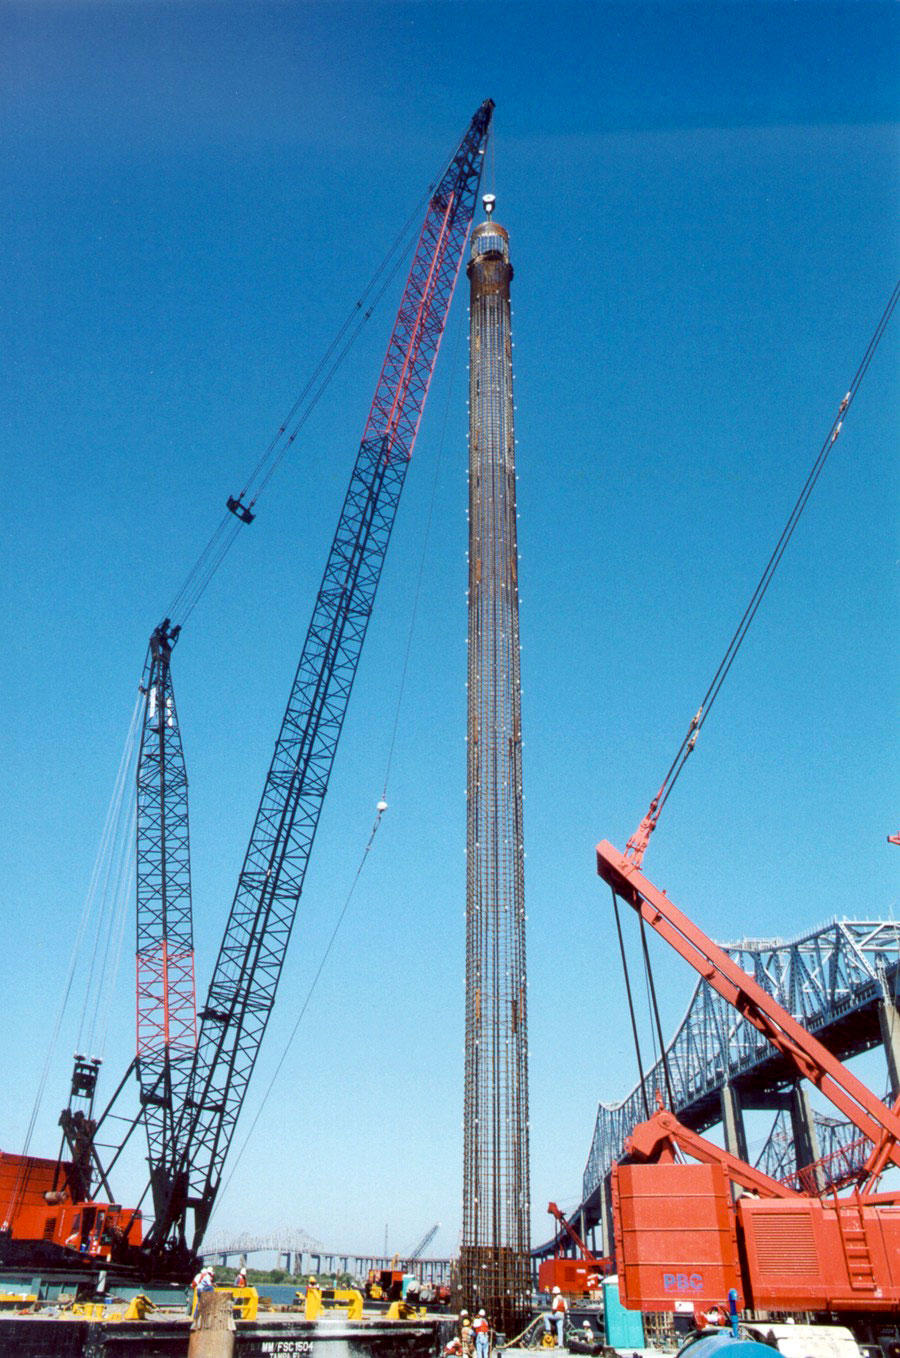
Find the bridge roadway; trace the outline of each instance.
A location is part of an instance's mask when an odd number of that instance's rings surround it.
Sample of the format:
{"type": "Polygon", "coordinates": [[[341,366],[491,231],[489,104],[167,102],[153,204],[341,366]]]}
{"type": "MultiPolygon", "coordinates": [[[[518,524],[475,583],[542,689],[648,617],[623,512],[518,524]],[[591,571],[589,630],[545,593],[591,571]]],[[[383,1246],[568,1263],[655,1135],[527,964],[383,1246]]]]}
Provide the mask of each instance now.
{"type": "Polygon", "coordinates": [[[228,1236],[214,1236],[204,1243],[204,1259],[216,1258],[226,1268],[230,1259],[236,1260],[254,1253],[273,1252],[282,1260],[288,1273],[332,1276],[338,1274],[347,1274],[360,1281],[365,1281],[370,1269],[402,1268],[406,1272],[412,1273],[423,1283],[450,1285],[452,1260],[436,1258],[405,1259],[400,1257],[365,1256],[329,1250],[304,1232],[289,1229],[265,1234],[244,1233],[228,1236]]]}
{"type": "MultiPolygon", "coordinates": [[[[841,1166],[866,1155],[852,1124],[814,1112],[790,1064],[744,1019],[702,980],[698,980],[683,1020],[665,1051],[676,1115],[699,1133],[721,1123],[725,1146],[743,1159],[748,1159],[742,1112],[761,1109],[779,1113],[758,1164],[775,1178],[796,1178],[803,1168],[823,1158],[841,1166]]],[[[832,1053],[845,1060],[882,1044],[886,1055],[890,1096],[900,1095],[900,925],[895,921],[835,921],[794,940],[745,940],[720,946],[832,1053]]],[[[623,1155],[625,1138],[656,1104],[657,1089],[668,1103],[662,1059],[620,1104],[599,1104],[591,1146],[583,1178],[583,1198],[571,1218],[594,1249],[608,1251],[611,1245],[609,1179],[612,1164],[623,1155]]],[[[562,1231],[532,1251],[540,1259],[570,1243],[562,1231]]]]}

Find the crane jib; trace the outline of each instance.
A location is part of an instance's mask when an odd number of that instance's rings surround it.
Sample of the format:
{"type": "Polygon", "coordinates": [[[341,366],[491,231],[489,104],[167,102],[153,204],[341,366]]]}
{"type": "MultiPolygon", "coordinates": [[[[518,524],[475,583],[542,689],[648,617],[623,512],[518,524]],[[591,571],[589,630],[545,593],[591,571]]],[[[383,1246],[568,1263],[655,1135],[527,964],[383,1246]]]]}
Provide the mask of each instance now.
{"type": "Polygon", "coordinates": [[[199,1249],[220,1181],[223,1165],[272,1006],[327,785],[399,501],[474,212],[493,105],[489,100],[480,107],[430,200],[318,592],[204,1008],[189,1084],[171,1140],[155,1172],[157,1216],[147,1244],[152,1251],[184,1246],[187,1208],[194,1209],[192,1249],[199,1249]]]}

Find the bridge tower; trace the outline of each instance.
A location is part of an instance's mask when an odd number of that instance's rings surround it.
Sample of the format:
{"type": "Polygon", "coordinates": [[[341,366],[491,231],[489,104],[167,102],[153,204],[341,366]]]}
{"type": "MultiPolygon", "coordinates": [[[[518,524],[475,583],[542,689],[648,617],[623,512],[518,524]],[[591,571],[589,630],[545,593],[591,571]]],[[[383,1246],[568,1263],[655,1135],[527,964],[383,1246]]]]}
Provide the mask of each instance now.
{"type": "Polygon", "coordinates": [[[463,1226],[460,1265],[464,1304],[484,1306],[497,1329],[513,1334],[526,1315],[531,1284],[530,1269],[527,1031],[520,679],[514,432],[510,307],[509,233],[492,219],[494,196],[485,195],[486,220],[474,230],[467,273],[470,280],[470,354],[466,990],[463,1226]]]}

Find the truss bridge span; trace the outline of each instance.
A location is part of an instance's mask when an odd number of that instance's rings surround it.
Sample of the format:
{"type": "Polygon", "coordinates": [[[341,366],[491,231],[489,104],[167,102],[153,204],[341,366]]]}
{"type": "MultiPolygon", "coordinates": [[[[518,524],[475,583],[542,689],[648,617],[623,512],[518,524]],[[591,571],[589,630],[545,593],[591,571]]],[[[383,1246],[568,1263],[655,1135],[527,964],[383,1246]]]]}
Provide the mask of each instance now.
{"type": "MultiPolygon", "coordinates": [[[[897,1085],[900,1065],[900,1019],[896,1013],[900,982],[900,923],[836,920],[795,940],[748,940],[722,945],[729,955],[842,1061],[884,1042],[892,1089],[897,1085]]],[[[734,1123],[735,1141],[741,1142],[740,1108],[778,1108],[795,1081],[793,1072],[765,1038],[707,985],[698,980],[684,1018],[665,1053],[675,1113],[686,1124],[699,1132],[719,1122],[734,1123]]],[[[660,1059],[623,1102],[615,1105],[600,1103],[582,1185],[585,1201],[599,1188],[615,1160],[622,1156],[625,1137],[655,1106],[657,1089],[668,1104],[663,1063],[660,1059]]]]}
{"type": "Polygon", "coordinates": [[[444,1258],[406,1258],[395,1255],[390,1257],[366,1256],[329,1249],[302,1231],[286,1229],[278,1231],[257,1233],[245,1232],[216,1236],[204,1243],[204,1257],[208,1260],[218,1260],[222,1266],[255,1253],[275,1253],[288,1273],[331,1276],[347,1274],[364,1283],[370,1270],[398,1268],[415,1275],[421,1283],[449,1285],[452,1261],[444,1258]]]}
{"type": "MultiPolygon", "coordinates": [[[[720,1123],[725,1147],[746,1161],[749,1157],[742,1113],[761,1109],[778,1115],[757,1162],[762,1170],[783,1181],[801,1183],[812,1172],[838,1184],[851,1176],[868,1154],[855,1127],[811,1107],[806,1087],[764,1037],[707,985],[698,980],[683,1019],[666,1050],[673,1110],[681,1121],[700,1133],[720,1123]]],[[[842,1061],[882,1045],[886,1057],[888,1097],[900,1096],[900,923],[893,921],[835,920],[793,940],[747,939],[720,946],[808,1030],[842,1061]]],[[[611,1250],[609,1178],[612,1164],[623,1155],[626,1136],[655,1108],[657,1092],[669,1104],[663,1062],[659,1060],[620,1104],[599,1103],[583,1184],[582,1202],[569,1214],[593,1249],[611,1250]]],[[[566,1240],[556,1235],[532,1251],[535,1260],[568,1248],[566,1240]]]]}

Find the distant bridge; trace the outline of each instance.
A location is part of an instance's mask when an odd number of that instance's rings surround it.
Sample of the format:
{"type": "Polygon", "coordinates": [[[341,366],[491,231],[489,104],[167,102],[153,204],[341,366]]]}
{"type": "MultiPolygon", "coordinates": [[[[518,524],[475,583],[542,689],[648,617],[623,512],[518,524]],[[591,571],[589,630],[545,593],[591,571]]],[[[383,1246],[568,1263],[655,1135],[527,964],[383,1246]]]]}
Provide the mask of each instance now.
{"type": "Polygon", "coordinates": [[[408,1258],[397,1256],[364,1256],[326,1249],[322,1244],[301,1230],[284,1229],[268,1233],[246,1233],[212,1236],[204,1242],[203,1253],[205,1259],[218,1258],[224,1268],[230,1260],[261,1252],[275,1252],[288,1273],[316,1275],[348,1274],[363,1282],[371,1269],[401,1268],[417,1277],[422,1283],[449,1284],[452,1261],[448,1259],[408,1258]]]}
{"type": "MultiPolygon", "coordinates": [[[[760,1158],[760,1168],[778,1178],[795,1177],[814,1161],[834,1162],[837,1174],[848,1172],[854,1159],[865,1158],[856,1127],[814,1112],[791,1064],[713,989],[698,979],[684,1019],[665,1052],[674,1111],[680,1120],[698,1132],[721,1122],[727,1148],[744,1159],[748,1158],[742,1111],[761,1108],[780,1114],[760,1158]]],[[[900,924],[892,921],[836,921],[794,940],[745,940],[720,946],[828,1049],[842,1060],[884,1044],[892,1097],[900,1095],[900,924]]],[[[623,1156],[625,1137],[656,1108],[656,1091],[669,1103],[662,1058],[619,1105],[600,1103],[583,1181],[583,1200],[573,1217],[594,1243],[593,1228],[602,1223],[605,1248],[609,1248],[609,1176],[612,1164],[623,1156]]],[[[534,1251],[541,1258],[565,1242],[556,1236],[534,1251]]]]}

